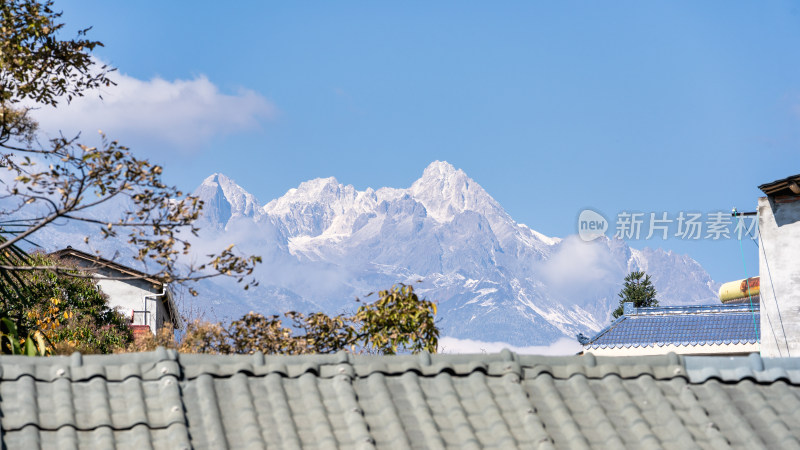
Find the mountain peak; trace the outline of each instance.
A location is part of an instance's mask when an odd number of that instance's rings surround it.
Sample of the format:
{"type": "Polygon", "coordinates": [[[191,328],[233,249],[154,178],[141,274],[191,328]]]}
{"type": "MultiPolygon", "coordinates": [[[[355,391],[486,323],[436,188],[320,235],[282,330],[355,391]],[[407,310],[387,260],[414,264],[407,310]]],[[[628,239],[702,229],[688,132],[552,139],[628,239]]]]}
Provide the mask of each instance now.
{"type": "Polygon", "coordinates": [[[458,176],[462,176],[466,177],[466,175],[461,169],[457,169],[448,162],[436,160],[429,164],[424,171],[421,179],[428,180],[449,179],[458,176]]]}
{"type": "Polygon", "coordinates": [[[475,211],[484,214],[490,209],[497,210],[502,210],[485,190],[473,180],[469,178],[463,170],[457,169],[449,163],[444,161],[434,161],[424,171],[422,177],[412,184],[410,190],[412,197],[421,202],[425,207],[429,215],[440,222],[449,222],[457,214],[467,210],[475,211]]]}
{"type": "Polygon", "coordinates": [[[299,187],[290,189],[282,196],[267,203],[262,209],[263,213],[277,218],[284,223],[290,236],[317,236],[334,226],[330,231],[336,233],[343,232],[360,214],[373,210],[375,202],[375,194],[374,190],[359,192],[351,185],[342,185],[333,177],[314,179],[300,183],[299,187]]]}
{"type": "Polygon", "coordinates": [[[318,178],[306,181],[301,183],[296,190],[301,192],[305,192],[317,194],[327,189],[339,188],[339,183],[335,177],[328,177],[326,178],[318,178]]]}
{"type": "Polygon", "coordinates": [[[272,200],[263,207],[264,212],[271,214],[286,214],[295,205],[300,204],[329,203],[341,195],[341,191],[348,187],[341,186],[334,177],[329,177],[325,178],[318,178],[306,181],[300,183],[298,187],[289,189],[282,197],[272,200]]]}
{"type": "Polygon", "coordinates": [[[252,217],[257,213],[260,207],[254,196],[246,191],[234,181],[222,173],[214,173],[205,179],[201,185],[195,190],[194,195],[204,201],[203,216],[222,227],[234,216],[252,217]]]}
{"type": "Polygon", "coordinates": [[[217,189],[222,193],[224,197],[228,198],[243,195],[253,197],[248,193],[232,179],[221,173],[214,173],[205,179],[201,185],[213,189],[217,189]]]}
{"type": "Polygon", "coordinates": [[[218,173],[213,173],[213,174],[207,177],[207,178],[203,180],[202,184],[211,184],[218,183],[223,179],[227,179],[227,178],[224,174],[218,173]]]}

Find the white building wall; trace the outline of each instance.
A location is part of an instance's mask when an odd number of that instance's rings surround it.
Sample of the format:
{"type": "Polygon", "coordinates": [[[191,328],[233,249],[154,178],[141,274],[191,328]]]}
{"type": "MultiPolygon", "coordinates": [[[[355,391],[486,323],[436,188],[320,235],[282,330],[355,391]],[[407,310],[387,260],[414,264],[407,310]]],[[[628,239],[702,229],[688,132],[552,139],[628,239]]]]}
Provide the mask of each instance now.
{"type": "Polygon", "coordinates": [[[105,280],[101,279],[97,282],[100,289],[108,296],[109,305],[112,309],[116,308],[129,319],[133,317],[132,325],[149,325],[153,333],[163,326],[165,311],[161,296],[162,292],[151,284],[140,280],[115,280],[111,279],[105,280]]]}
{"type": "Polygon", "coordinates": [[[763,196],[758,203],[760,237],[759,242],[759,264],[761,309],[761,355],[765,357],[800,357],[800,197],[785,197],[777,202],[763,196]]]}
{"type": "MultiPolygon", "coordinates": [[[[133,318],[132,325],[148,325],[154,334],[163,326],[167,319],[168,315],[163,303],[162,291],[161,286],[148,281],[139,279],[133,280],[117,280],[112,278],[126,276],[125,274],[105,267],[95,270],[98,286],[108,297],[109,305],[112,309],[116,308],[129,319],[133,318]]],[[[74,260],[79,266],[92,267],[91,263],[81,260],[74,260]]]]}

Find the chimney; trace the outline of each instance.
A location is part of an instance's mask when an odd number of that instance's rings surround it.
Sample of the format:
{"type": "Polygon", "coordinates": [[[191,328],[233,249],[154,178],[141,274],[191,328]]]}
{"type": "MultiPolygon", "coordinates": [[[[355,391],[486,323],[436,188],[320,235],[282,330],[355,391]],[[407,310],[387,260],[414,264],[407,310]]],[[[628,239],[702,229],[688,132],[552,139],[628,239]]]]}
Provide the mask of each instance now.
{"type": "Polygon", "coordinates": [[[634,315],[635,311],[634,302],[624,302],[623,305],[623,315],[627,316],[634,315]]]}
{"type": "Polygon", "coordinates": [[[800,357],[800,259],[800,174],[789,177],[759,186],[766,196],[759,198],[758,205],[760,295],[761,302],[760,345],[762,357],[800,357]]]}

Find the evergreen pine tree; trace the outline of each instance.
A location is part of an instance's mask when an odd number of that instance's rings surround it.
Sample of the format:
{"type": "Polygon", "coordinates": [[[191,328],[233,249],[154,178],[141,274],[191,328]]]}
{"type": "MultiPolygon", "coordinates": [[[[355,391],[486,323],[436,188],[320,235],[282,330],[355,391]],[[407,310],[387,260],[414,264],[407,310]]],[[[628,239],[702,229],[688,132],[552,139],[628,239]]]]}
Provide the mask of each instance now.
{"type": "Polygon", "coordinates": [[[634,307],[651,307],[658,306],[658,302],[656,298],[656,290],[650,280],[650,276],[643,271],[633,271],[626,276],[624,280],[624,285],[622,289],[619,293],[620,300],[619,307],[611,314],[615,319],[623,315],[623,304],[627,302],[633,302],[634,307]]]}

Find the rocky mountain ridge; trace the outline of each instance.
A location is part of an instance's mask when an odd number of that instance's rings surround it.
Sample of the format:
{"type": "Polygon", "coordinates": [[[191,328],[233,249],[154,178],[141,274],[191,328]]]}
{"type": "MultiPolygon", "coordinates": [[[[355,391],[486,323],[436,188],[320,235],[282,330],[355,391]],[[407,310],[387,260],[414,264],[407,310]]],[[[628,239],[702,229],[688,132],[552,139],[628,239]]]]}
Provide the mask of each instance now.
{"type": "Polygon", "coordinates": [[[206,204],[201,224],[203,244],[232,241],[243,251],[262,255],[265,261],[258,273],[262,287],[244,294],[231,283],[212,280],[201,304],[215,305],[218,311],[231,316],[254,309],[276,313],[278,308],[300,309],[318,307],[333,313],[352,306],[352,298],[398,282],[413,283],[420,293],[438,302],[442,335],[486,341],[501,341],[516,345],[543,345],[578,332],[591,333],[608,324],[622,278],[631,270],[646,268],[653,278],[663,304],[688,304],[714,301],[716,285],[698,263],[687,256],[658,249],[636,250],[622,241],[603,238],[588,243],[571,236],[564,239],[548,237],[514,221],[484,189],[462,171],[445,162],[435,161],[426,168],[421,177],[407,189],[387,188],[358,190],[331,177],[307,181],[261,207],[257,199],[222,173],[209,176],[195,192],[206,204]]]}

